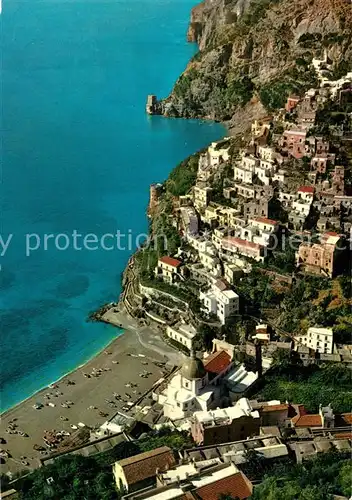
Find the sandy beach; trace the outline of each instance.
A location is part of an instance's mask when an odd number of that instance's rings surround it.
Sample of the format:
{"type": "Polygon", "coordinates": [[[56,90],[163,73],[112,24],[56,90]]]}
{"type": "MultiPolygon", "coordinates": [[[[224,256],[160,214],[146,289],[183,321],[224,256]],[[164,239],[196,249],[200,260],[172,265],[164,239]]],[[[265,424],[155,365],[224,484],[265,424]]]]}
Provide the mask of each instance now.
{"type": "Polygon", "coordinates": [[[36,468],[39,464],[38,459],[46,456],[33,449],[34,445],[44,446],[43,435],[45,430],[75,432],[70,426],[82,423],[91,427],[100,425],[110,418],[126,404],[115,400],[113,394],[117,393],[124,397],[128,394],[130,402],[134,402],[158,380],[162,377],[169,368],[182,362],[183,355],[172,349],[163,342],[159,334],[148,327],[139,327],[135,321],[124,314],[109,311],[104,319],[109,323],[122,325],[127,330],[100,353],[85,364],[53,384],[2,414],[1,438],[6,441],[1,444],[2,450],[8,451],[12,457],[5,459],[2,469],[3,473],[36,468]],[[117,407],[110,407],[106,400],[114,400],[117,407]],[[32,407],[36,403],[40,403],[44,406],[40,410],[32,407]],[[12,425],[17,432],[13,434],[8,432],[12,425]],[[165,367],[157,366],[155,362],[167,363],[165,367]],[[146,372],[150,373],[145,379],[139,375],[146,372]],[[138,386],[131,388],[125,386],[132,383],[138,386]],[[21,436],[18,431],[28,434],[28,437],[21,436]],[[104,417],[98,412],[102,412],[109,415],[104,417]],[[65,407],[66,402],[73,402],[65,407]],[[66,422],[61,417],[68,418],[66,422]],[[67,384],[71,381],[72,385],[67,384]]]}

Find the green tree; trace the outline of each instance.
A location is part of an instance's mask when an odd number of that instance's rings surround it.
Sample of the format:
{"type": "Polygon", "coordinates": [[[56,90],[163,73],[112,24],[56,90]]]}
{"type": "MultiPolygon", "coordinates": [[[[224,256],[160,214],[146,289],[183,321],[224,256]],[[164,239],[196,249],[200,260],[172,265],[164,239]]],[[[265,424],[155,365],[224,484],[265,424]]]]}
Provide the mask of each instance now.
{"type": "Polygon", "coordinates": [[[351,460],[350,462],[343,465],[340,471],[339,475],[338,480],[341,490],[341,491],[347,498],[351,497],[352,493],[352,465],[351,460]]]}

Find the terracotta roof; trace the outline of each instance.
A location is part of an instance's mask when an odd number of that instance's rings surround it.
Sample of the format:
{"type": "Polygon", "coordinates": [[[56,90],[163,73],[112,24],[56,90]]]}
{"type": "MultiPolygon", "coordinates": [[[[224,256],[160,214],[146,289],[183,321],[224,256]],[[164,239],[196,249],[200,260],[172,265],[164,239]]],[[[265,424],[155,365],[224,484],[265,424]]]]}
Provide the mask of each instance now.
{"type": "Polygon", "coordinates": [[[204,364],[206,371],[212,373],[219,374],[225,370],[231,362],[231,358],[227,352],[223,350],[221,350],[212,354],[205,360],[204,364]]]}
{"type": "Polygon", "coordinates": [[[299,187],[298,192],[312,193],[313,195],[314,191],[314,187],[312,186],[300,186],[300,189],[299,187]]]}
{"type": "Polygon", "coordinates": [[[262,406],[264,407],[260,410],[263,412],[268,412],[281,411],[288,410],[289,406],[288,404],[279,404],[277,405],[270,405],[262,406]]]}
{"type": "Polygon", "coordinates": [[[259,222],[268,224],[273,225],[277,225],[278,223],[278,221],[270,219],[263,217],[258,217],[251,220],[253,220],[259,222]]]}
{"type": "Polygon", "coordinates": [[[168,256],[164,256],[160,258],[159,257],[159,261],[171,266],[176,267],[176,268],[180,266],[183,263],[177,259],[168,256]]]}
{"type": "Polygon", "coordinates": [[[332,232],[326,232],[325,231],[324,236],[339,236],[339,234],[335,232],[331,231],[332,232]]]}
{"type": "Polygon", "coordinates": [[[206,485],[195,490],[196,495],[202,500],[218,500],[222,494],[229,494],[233,498],[237,498],[241,500],[249,498],[251,496],[253,488],[251,483],[241,471],[235,474],[206,485]]]}
{"type": "Polygon", "coordinates": [[[338,433],[333,435],[334,438],[339,439],[352,439],[352,433],[350,432],[346,432],[348,433],[338,433]]]}
{"type": "Polygon", "coordinates": [[[239,238],[235,237],[227,237],[223,239],[226,240],[224,241],[233,246],[250,248],[259,250],[262,246],[258,244],[239,238]]]}
{"type": "Polygon", "coordinates": [[[118,463],[122,468],[128,484],[131,485],[148,478],[152,477],[156,475],[156,470],[159,469],[162,471],[177,465],[172,451],[167,445],[159,448],[124,459],[118,462],[118,463]]]}
{"type": "Polygon", "coordinates": [[[292,418],[292,423],[293,423],[295,427],[321,427],[322,425],[322,419],[320,415],[318,414],[308,414],[304,415],[297,415],[296,417],[292,418]]]}

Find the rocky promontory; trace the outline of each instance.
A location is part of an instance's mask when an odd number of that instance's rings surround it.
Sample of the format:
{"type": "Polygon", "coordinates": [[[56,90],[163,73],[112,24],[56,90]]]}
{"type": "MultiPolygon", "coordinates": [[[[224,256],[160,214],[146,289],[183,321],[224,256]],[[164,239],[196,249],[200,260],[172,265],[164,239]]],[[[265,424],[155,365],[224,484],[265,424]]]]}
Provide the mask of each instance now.
{"type": "Polygon", "coordinates": [[[313,58],[322,57],[324,50],[333,65],[333,71],[328,78],[338,78],[352,67],[352,4],[344,0],[300,0],[293,2],[286,0],[206,0],[192,9],[190,23],[187,35],[188,41],[198,43],[199,51],[192,59],[183,74],[178,78],[170,95],[159,102],[158,112],[168,116],[192,118],[206,118],[226,122],[231,129],[241,117],[240,110],[245,109],[245,116],[265,113],[282,107],[288,94],[292,92],[300,94],[316,84],[316,76],[311,64],[313,58]]]}

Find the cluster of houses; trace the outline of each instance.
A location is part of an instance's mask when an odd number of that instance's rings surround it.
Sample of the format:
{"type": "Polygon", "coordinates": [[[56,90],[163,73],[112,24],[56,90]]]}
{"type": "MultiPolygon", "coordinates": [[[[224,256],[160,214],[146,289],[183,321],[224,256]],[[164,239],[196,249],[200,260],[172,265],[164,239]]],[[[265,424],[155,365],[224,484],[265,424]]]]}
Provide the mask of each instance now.
{"type": "MultiPolygon", "coordinates": [[[[159,258],[154,272],[157,279],[180,288],[191,282],[197,291],[204,318],[209,324],[224,325],[239,312],[239,298],[235,286],[256,262],[263,263],[274,249],[282,249],[282,241],[293,235],[299,241],[295,248],[296,271],[332,278],[339,274],[349,232],[352,226],[352,197],[345,185],[345,168],[339,161],[338,140],[314,133],[319,107],[331,98],[341,101],[351,94],[352,74],[335,82],[330,81],[328,59],[323,60],[312,60],[320,82],[320,88],[308,90],[303,97],[291,95],[279,116],[254,121],[251,130],[251,140],[243,150],[235,150],[231,137],[211,144],[199,157],[197,180],[188,194],[174,198],[172,221],[182,238],[182,245],[174,255],[165,255],[159,258]],[[276,133],[279,123],[282,133],[276,133]]],[[[154,428],[167,425],[173,429],[189,431],[196,446],[176,454],[164,447],[116,462],[113,469],[117,487],[125,489],[125,499],[216,499],[225,492],[235,498],[245,499],[251,496],[254,486],[245,474],[251,451],[274,464],[287,459],[300,463],[320,453],[335,450],[351,452],[351,435],[352,414],[335,414],[331,406],[319,407],[319,413],[310,414],[303,405],[279,401],[258,402],[248,399],[249,390],[272,364],[273,353],[279,348],[293,350],[304,364],[331,361],[352,362],[352,351],[335,346],[332,328],[311,327],[287,341],[274,337],[266,324],[257,325],[251,339],[238,346],[214,338],[212,351],[197,358],[193,347],[198,334],[194,322],[179,309],[175,320],[165,325],[165,336],[187,349],[189,353],[183,364],[154,386],[151,393],[159,414],[154,428]],[[247,358],[246,362],[237,355],[242,352],[247,358]]],[[[151,188],[149,215],[156,209],[162,187],[154,184],[151,188]]],[[[278,278],[292,280],[292,276],[276,274],[278,278]]]]}
{"type": "MultiPolygon", "coordinates": [[[[272,134],[272,121],[265,119],[252,123],[252,140],[245,149],[234,155],[231,139],[227,138],[209,146],[208,150],[200,155],[196,182],[189,194],[175,198],[173,221],[188,248],[186,252],[180,251],[178,255],[161,257],[155,271],[157,277],[172,284],[186,278],[201,283],[199,297],[206,313],[214,314],[223,325],[229,316],[238,311],[238,297],[235,290],[236,281],[246,272],[250,270],[253,261],[264,262],[269,253],[279,247],[283,234],[300,238],[301,243],[296,250],[296,263],[299,270],[332,278],[339,273],[342,253],[346,248],[346,238],[352,226],[352,195],[345,190],[345,167],[336,163],[336,143],[333,147],[326,138],[310,134],[309,130],[315,124],[315,114],[321,100],[320,89],[311,89],[301,98],[291,95],[286,102],[286,114],[295,115],[295,122],[281,122],[290,125],[280,134],[272,134]],[[294,183],[296,163],[304,161],[307,168],[306,183],[301,185],[294,183]],[[222,183],[221,197],[214,185],[220,178],[222,183]],[[307,120],[310,112],[313,120],[307,120]]],[[[154,185],[150,207],[154,206],[156,189],[154,185]]],[[[345,77],[343,91],[347,80],[351,83],[351,78],[345,77]]]]}
{"type": "MultiPolygon", "coordinates": [[[[211,353],[205,353],[202,360],[195,356],[192,342],[196,335],[195,329],[186,328],[186,325],[179,324],[168,329],[167,334],[179,342],[190,347],[190,355],[182,366],[171,377],[153,389],[153,399],[161,406],[164,417],[168,420],[182,420],[183,429],[187,428],[184,419],[198,415],[203,418],[209,411],[215,408],[224,408],[229,402],[238,408],[238,400],[260,377],[272,364],[273,353],[278,349],[294,350],[304,364],[314,363],[316,358],[321,362],[332,361],[342,361],[347,364],[352,362],[351,352],[344,352],[334,344],[333,332],[331,328],[310,327],[307,331],[296,336],[289,342],[280,342],[272,340],[268,326],[264,324],[257,325],[255,334],[250,341],[240,346],[231,344],[223,339],[214,339],[211,353]],[[251,369],[239,360],[235,353],[241,352],[252,358],[251,369]]],[[[218,413],[224,415],[241,415],[247,414],[253,417],[252,410],[245,406],[241,406],[238,413],[231,406],[230,413],[218,413]]],[[[193,426],[189,425],[188,430],[193,426]]]]}
{"type": "Polygon", "coordinates": [[[217,500],[225,493],[232,498],[245,499],[252,497],[253,485],[248,475],[253,476],[250,466],[252,454],[273,468],[280,463],[302,463],[322,453],[334,450],[352,453],[352,413],[335,413],[331,405],[325,406],[320,405],[317,414],[308,413],[304,405],[278,401],[264,401],[250,400],[243,396],[225,406],[224,391],[228,381],[235,369],[229,344],[215,339],[213,353],[203,360],[191,354],[171,378],[153,389],[153,396],[162,407],[166,418],[161,425],[157,424],[153,428],[168,425],[172,430],[188,431],[194,442],[195,446],[176,452],[165,446],[120,460],[113,464],[113,473],[117,489],[124,492],[123,499],[136,500],[198,499],[217,500]]]}
{"type": "Polygon", "coordinates": [[[189,432],[196,446],[176,453],[165,446],[118,461],[112,467],[117,488],[125,492],[124,499],[136,500],[149,499],[191,499],[217,500],[224,492],[232,498],[246,499],[251,497],[254,486],[247,476],[251,459],[253,454],[274,467],[281,462],[301,463],[314,457],[318,454],[334,450],[352,453],[351,413],[335,414],[331,405],[324,407],[320,405],[317,414],[309,414],[303,404],[293,404],[276,400],[259,402],[242,396],[230,405],[224,407],[221,397],[227,378],[234,369],[228,350],[219,348],[205,360],[199,359],[192,353],[175,375],[154,394],[162,406],[171,428],[189,432]]]}

